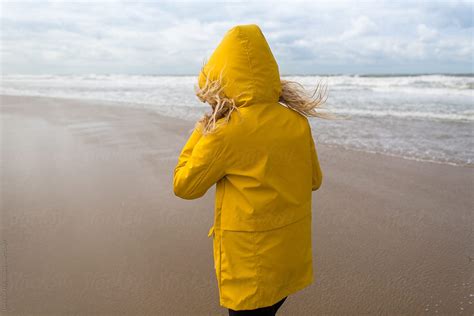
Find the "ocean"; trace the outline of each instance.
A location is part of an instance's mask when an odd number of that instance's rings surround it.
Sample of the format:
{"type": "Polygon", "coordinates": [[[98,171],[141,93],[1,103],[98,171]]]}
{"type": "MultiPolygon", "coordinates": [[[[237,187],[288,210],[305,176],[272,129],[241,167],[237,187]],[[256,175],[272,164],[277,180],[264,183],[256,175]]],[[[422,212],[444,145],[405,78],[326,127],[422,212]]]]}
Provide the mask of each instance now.
{"type": "MultiPolygon", "coordinates": [[[[326,120],[318,118],[310,119],[316,146],[320,143],[369,152],[391,155],[412,159],[457,165],[472,165],[474,154],[473,138],[474,126],[474,75],[406,75],[400,76],[338,75],[336,76],[284,76],[283,79],[297,81],[311,91],[320,80],[327,82],[329,95],[325,107],[331,112],[345,118],[341,120],[326,120]]],[[[113,105],[151,108],[163,115],[191,120],[196,120],[210,110],[209,106],[200,102],[194,95],[195,76],[106,75],[3,75],[0,90],[2,95],[39,96],[114,101],[113,105]]]]}

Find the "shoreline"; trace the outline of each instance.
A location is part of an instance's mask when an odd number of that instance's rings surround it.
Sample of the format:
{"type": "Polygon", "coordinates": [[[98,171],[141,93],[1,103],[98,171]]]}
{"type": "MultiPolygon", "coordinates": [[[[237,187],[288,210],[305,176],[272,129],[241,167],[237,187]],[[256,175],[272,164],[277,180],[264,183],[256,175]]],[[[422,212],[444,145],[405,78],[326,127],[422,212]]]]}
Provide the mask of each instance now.
{"type": "MultiPolygon", "coordinates": [[[[0,94],[0,98],[6,97],[19,98],[29,98],[52,99],[57,99],[65,101],[63,102],[72,101],[82,103],[93,104],[99,106],[109,106],[114,107],[114,104],[120,104],[128,107],[129,108],[144,110],[148,111],[150,110],[158,115],[175,120],[180,120],[192,123],[194,123],[194,121],[176,117],[165,115],[156,110],[151,103],[146,103],[123,101],[105,100],[90,98],[91,99],[86,98],[82,99],[78,98],[56,97],[44,96],[34,96],[10,95],[0,94]]],[[[320,143],[321,146],[351,151],[385,156],[420,162],[447,165],[458,167],[474,168],[474,162],[459,163],[432,159],[426,159],[383,152],[375,150],[361,149],[349,146],[338,144],[320,143]]]]}
{"type": "MultiPolygon", "coordinates": [[[[2,283],[1,304],[6,315],[44,314],[196,315],[227,315],[227,311],[219,305],[212,255],[212,244],[207,233],[213,222],[214,186],[200,199],[189,201],[177,198],[172,191],[172,174],[180,151],[194,122],[162,116],[152,109],[112,106],[103,106],[104,102],[40,97],[1,96],[0,108],[2,153],[1,219],[2,255],[0,265],[2,283]]],[[[315,275],[313,284],[289,297],[278,313],[282,315],[328,314],[335,315],[436,313],[440,315],[473,313],[474,294],[472,226],[474,202],[472,198],[474,175],[472,168],[422,162],[316,144],[324,177],[322,187],[313,193],[313,260],[315,275]]]]}

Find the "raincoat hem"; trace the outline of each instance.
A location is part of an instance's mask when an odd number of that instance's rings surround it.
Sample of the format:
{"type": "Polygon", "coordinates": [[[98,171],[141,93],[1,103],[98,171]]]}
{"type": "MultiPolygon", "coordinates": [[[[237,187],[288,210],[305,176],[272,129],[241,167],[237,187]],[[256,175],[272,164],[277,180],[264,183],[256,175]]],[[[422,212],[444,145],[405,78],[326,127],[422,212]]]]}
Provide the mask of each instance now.
{"type": "Polygon", "coordinates": [[[313,278],[305,280],[304,282],[297,283],[293,286],[288,288],[283,294],[279,295],[279,299],[274,300],[270,301],[261,301],[257,304],[237,304],[224,300],[220,299],[220,306],[225,308],[229,308],[235,310],[246,310],[255,309],[272,305],[284,298],[292,294],[294,294],[310,286],[313,282],[313,278]]]}

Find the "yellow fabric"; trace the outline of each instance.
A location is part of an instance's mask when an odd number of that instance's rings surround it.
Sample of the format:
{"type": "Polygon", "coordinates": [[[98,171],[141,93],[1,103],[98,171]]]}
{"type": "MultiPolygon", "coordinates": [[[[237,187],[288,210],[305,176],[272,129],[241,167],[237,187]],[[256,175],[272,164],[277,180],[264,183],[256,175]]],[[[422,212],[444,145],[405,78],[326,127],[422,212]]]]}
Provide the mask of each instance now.
{"type": "Polygon", "coordinates": [[[272,305],[283,298],[311,284],[313,280],[311,229],[312,192],[321,186],[322,174],[308,119],[278,102],[281,88],[278,66],[260,29],[255,25],[241,25],[228,31],[199,76],[199,85],[203,86],[206,76],[213,78],[222,72],[226,95],[235,99],[241,115],[234,111],[229,122],[220,126],[215,133],[203,136],[199,127],[194,129],[180,154],[174,173],[174,194],[184,199],[195,199],[201,197],[216,183],[214,222],[207,235],[213,238],[213,255],[221,306],[235,310],[252,309],[272,305]]]}
{"type": "Polygon", "coordinates": [[[225,86],[224,91],[226,96],[235,100],[237,106],[242,107],[258,102],[278,102],[281,90],[280,77],[278,67],[270,48],[258,26],[254,25],[245,25],[235,27],[228,31],[224,38],[214,52],[197,79],[201,88],[206,81],[206,77],[215,80],[221,75],[225,86]]]}

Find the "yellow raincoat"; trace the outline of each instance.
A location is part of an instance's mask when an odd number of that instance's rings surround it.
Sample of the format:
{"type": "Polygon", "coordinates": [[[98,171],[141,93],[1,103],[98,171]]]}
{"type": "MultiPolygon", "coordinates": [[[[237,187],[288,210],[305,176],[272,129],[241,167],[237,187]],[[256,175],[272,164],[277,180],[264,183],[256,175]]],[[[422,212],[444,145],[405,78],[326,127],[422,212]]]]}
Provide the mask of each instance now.
{"type": "Polygon", "coordinates": [[[228,123],[219,127],[215,133],[203,136],[199,128],[195,128],[181,152],[174,173],[174,194],[184,199],[195,199],[201,197],[216,183],[214,214],[214,225],[210,228],[208,237],[213,237],[213,256],[221,306],[235,310],[252,309],[273,305],[284,297],[303,289],[313,282],[311,220],[312,192],[321,186],[322,174],[308,119],[278,102],[281,91],[281,86],[278,66],[261,30],[255,25],[242,25],[230,29],[212,55],[199,77],[199,86],[203,86],[205,79],[203,72],[214,80],[223,69],[224,93],[235,100],[242,116],[234,110],[228,123]]]}

